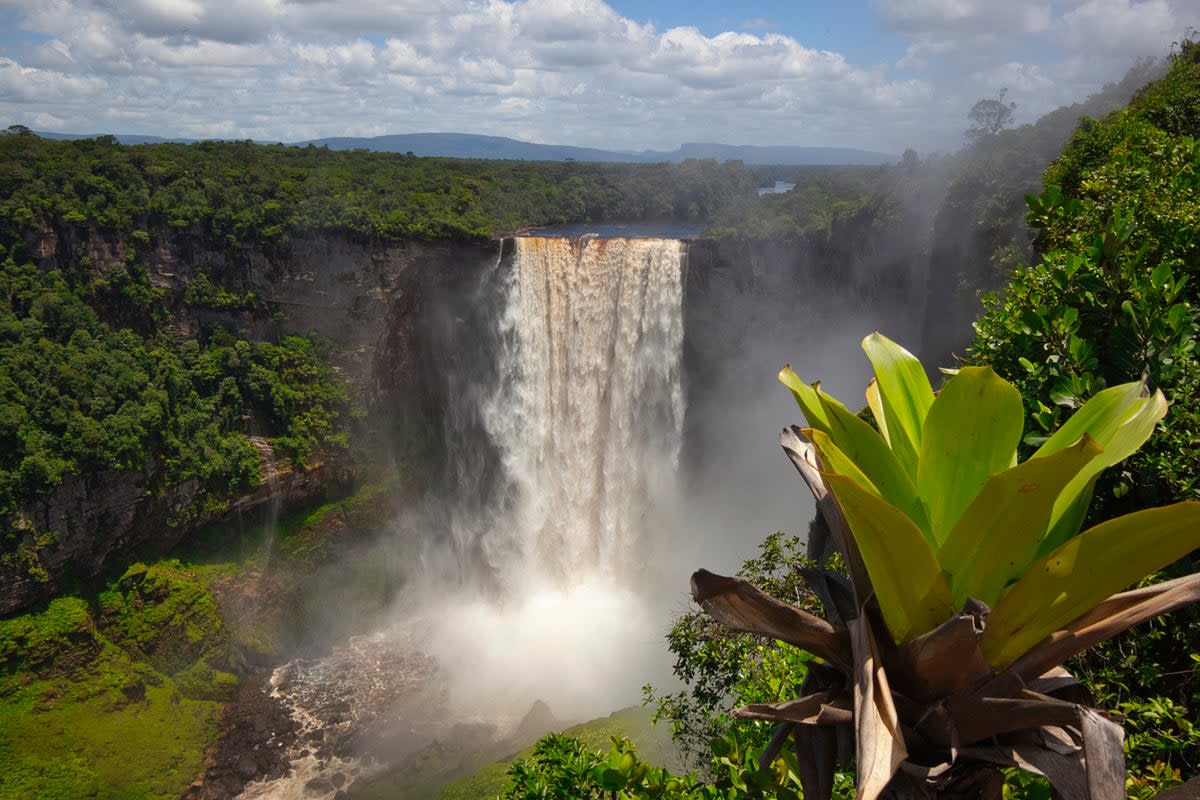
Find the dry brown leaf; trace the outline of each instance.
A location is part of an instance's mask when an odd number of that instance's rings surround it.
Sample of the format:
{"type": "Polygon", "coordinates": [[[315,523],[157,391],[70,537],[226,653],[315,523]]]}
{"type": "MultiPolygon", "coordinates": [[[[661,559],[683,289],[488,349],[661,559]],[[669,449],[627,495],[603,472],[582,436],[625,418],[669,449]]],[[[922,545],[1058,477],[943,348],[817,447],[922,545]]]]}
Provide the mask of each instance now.
{"type": "Polygon", "coordinates": [[[804,649],[848,671],[850,667],[851,652],[846,632],[835,628],[823,619],[769,596],[742,578],[720,576],[703,569],[694,573],[691,580],[693,597],[710,616],[729,628],[783,641],[804,649]]]}
{"type": "Polygon", "coordinates": [[[908,754],[902,735],[887,676],[879,660],[878,651],[867,617],[860,611],[859,617],[849,623],[849,627],[855,663],[854,704],[855,711],[858,800],[874,800],[881,795],[908,754]]]}

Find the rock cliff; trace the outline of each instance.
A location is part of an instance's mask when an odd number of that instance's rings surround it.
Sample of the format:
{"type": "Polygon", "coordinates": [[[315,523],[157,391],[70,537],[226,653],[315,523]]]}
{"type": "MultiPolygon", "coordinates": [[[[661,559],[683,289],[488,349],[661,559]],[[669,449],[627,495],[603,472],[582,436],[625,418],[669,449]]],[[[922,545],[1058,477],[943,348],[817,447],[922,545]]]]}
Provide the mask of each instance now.
{"type": "MultiPolygon", "coordinates": [[[[439,364],[448,351],[431,333],[435,324],[444,328],[449,299],[467,295],[483,269],[497,262],[499,243],[383,241],[336,232],[303,232],[272,252],[224,247],[200,230],[157,229],[140,238],[58,221],[28,231],[25,245],[43,269],[88,270],[100,276],[115,266],[139,263],[173,312],[171,326],[183,336],[196,336],[217,324],[259,339],[286,333],[316,333],[335,343],[334,360],[364,405],[384,417],[423,416],[436,419],[443,382],[438,380],[439,364]],[[184,298],[190,283],[200,273],[252,292],[256,300],[242,308],[211,308],[184,298]]],[[[108,573],[135,551],[149,548],[163,553],[199,527],[260,509],[273,500],[285,507],[300,505],[351,483],[355,467],[349,463],[321,463],[300,471],[282,463],[275,472],[274,489],[264,483],[247,494],[196,505],[201,488],[197,481],[165,486],[152,460],[139,469],[70,476],[50,495],[0,520],[0,533],[10,540],[0,561],[0,615],[13,612],[108,573]]],[[[122,309],[108,310],[119,323],[122,309]]]]}

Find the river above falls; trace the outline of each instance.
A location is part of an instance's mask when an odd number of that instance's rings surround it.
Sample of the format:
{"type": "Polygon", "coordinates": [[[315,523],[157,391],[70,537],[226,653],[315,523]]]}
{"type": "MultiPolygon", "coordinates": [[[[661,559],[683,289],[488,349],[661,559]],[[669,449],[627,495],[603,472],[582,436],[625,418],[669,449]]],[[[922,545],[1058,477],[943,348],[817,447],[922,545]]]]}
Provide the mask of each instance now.
{"type": "Polygon", "coordinates": [[[579,238],[588,234],[607,239],[667,239],[690,240],[699,238],[705,224],[697,222],[608,222],[604,223],[578,223],[566,225],[549,226],[521,231],[516,235],[524,237],[552,237],[579,238]]]}

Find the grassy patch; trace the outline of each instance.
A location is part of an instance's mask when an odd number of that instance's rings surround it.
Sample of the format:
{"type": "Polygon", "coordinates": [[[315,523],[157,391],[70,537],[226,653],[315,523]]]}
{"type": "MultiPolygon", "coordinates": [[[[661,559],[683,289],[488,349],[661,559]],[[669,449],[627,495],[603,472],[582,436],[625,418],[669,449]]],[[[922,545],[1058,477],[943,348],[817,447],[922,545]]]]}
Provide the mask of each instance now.
{"type": "MultiPolygon", "coordinates": [[[[613,736],[628,738],[637,748],[639,757],[648,763],[678,769],[679,756],[666,726],[652,726],[650,712],[642,707],[631,707],[616,712],[610,716],[596,719],[564,730],[563,734],[580,739],[590,748],[607,753],[611,746],[613,736]]],[[[533,747],[529,746],[517,753],[487,765],[471,776],[446,785],[437,796],[439,800],[494,800],[508,783],[508,770],[512,763],[532,755],[533,747]]]]}
{"type": "Polygon", "coordinates": [[[82,599],[60,597],[44,612],[0,622],[0,639],[10,645],[17,639],[14,629],[41,631],[64,658],[51,661],[24,661],[0,674],[0,800],[68,800],[91,797],[107,800],[174,798],[202,768],[204,747],[215,735],[221,704],[210,700],[194,700],[184,696],[171,678],[147,664],[133,660],[127,652],[103,637],[82,599]]]}
{"type": "MultiPolygon", "coordinates": [[[[532,753],[532,743],[502,743],[486,751],[475,753],[457,753],[449,749],[441,753],[418,756],[408,765],[351,792],[351,800],[417,800],[434,797],[444,800],[493,800],[508,782],[508,770],[511,763],[532,753]]],[[[629,738],[637,747],[639,755],[648,762],[677,767],[678,756],[667,728],[651,726],[651,713],[640,707],[630,707],[607,716],[565,729],[564,733],[581,739],[590,747],[607,753],[613,736],[629,738]]]]}

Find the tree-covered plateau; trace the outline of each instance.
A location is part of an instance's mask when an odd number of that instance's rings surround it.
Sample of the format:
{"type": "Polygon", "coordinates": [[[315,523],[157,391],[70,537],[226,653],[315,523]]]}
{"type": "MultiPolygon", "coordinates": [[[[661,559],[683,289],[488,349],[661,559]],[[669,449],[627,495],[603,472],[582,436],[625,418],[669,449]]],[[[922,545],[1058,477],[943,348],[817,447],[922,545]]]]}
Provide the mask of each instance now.
{"type": "Polygon", "coordinates": [[[480,240],[527,227],[561,223],[618,220],[703,220],[735,199],[755,194],[755,179],[740,163],[699,160],[654,165],[484,161],[413,157],[401,154],[234,142],[121,146],[111,137],[71,141],[53,141],[11,130],[0,138],[0,220],[26,227],[48,219],[84,223],[103,229],[131,232],[157,226],[202,230],[220,244],[266,248],[283,246],[292,231],[338,230],[388,238],[480,240]]]}

